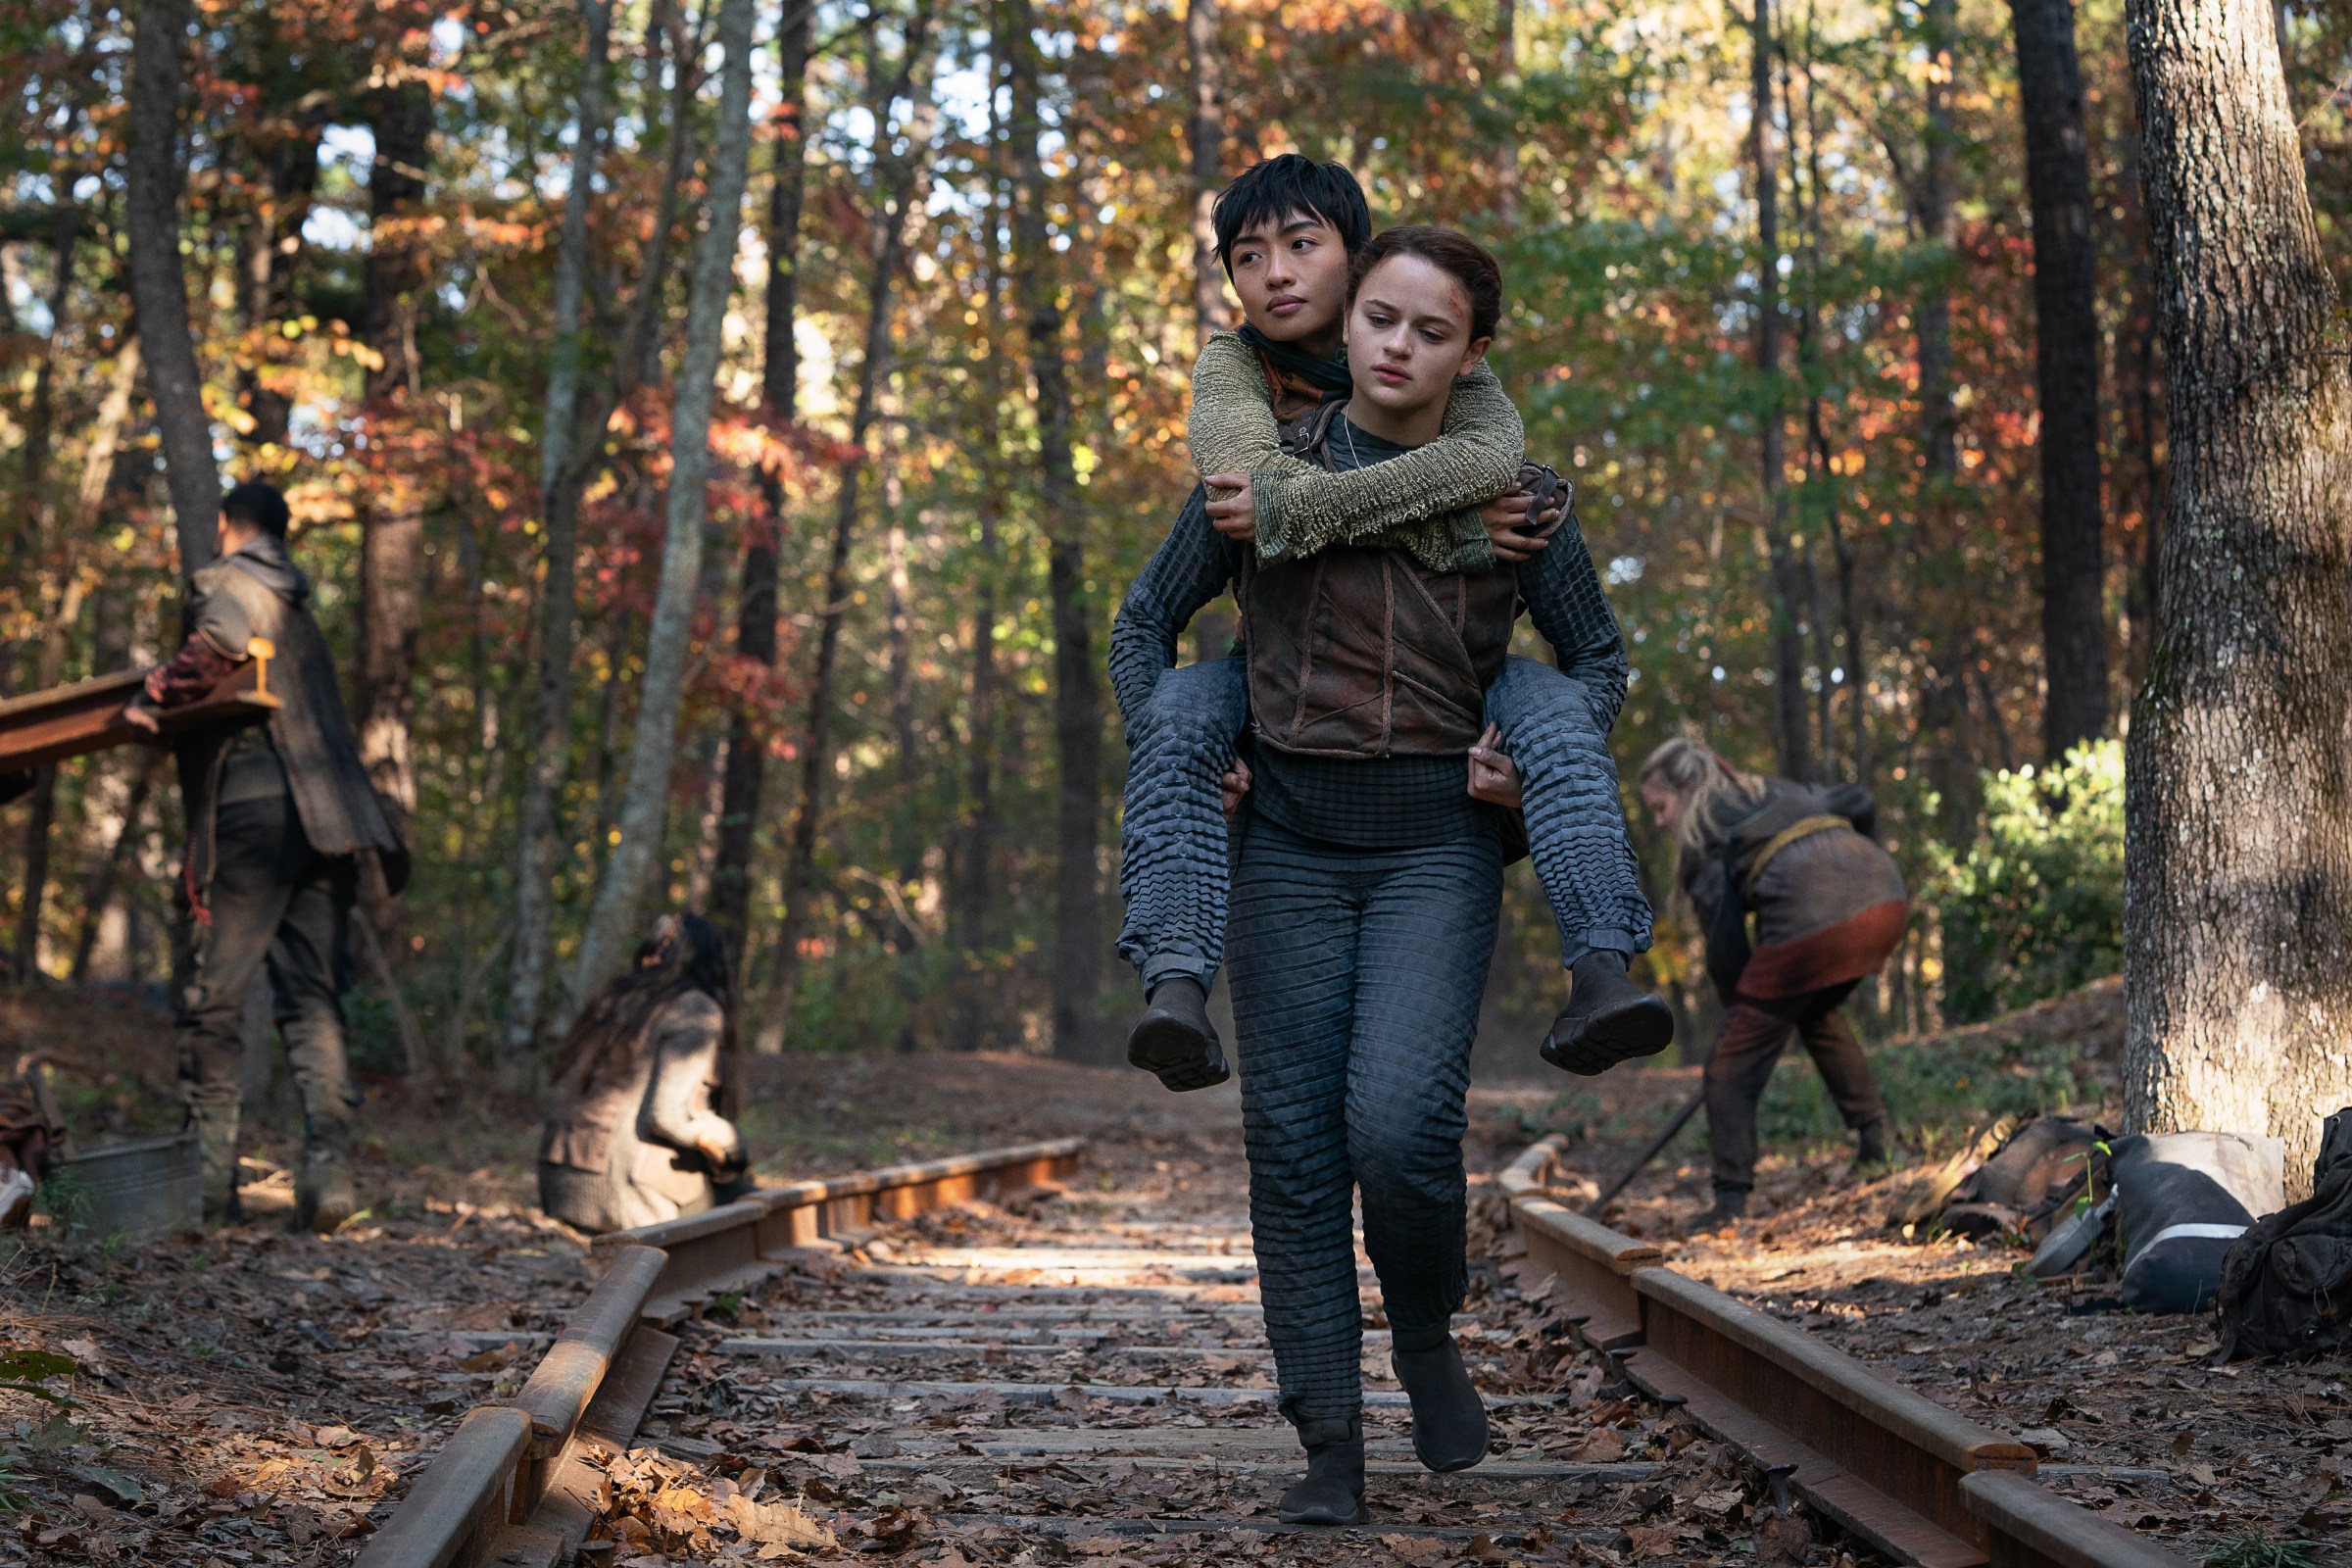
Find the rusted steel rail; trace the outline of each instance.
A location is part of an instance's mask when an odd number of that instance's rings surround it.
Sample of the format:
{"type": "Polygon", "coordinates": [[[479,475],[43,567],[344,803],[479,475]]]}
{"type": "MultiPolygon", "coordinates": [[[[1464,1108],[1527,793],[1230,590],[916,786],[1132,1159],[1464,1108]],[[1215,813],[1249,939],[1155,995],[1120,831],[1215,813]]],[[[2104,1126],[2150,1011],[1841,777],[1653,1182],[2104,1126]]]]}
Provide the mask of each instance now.
{"type": "Polygon", "coordinates": [[[689,1219],[598,1238],[592,1253],[603,1275],[512,1402],[471,1410],[357,1560],[358,1568],[553,1568],[579,1545],[596,1516],[603,1460],[627,1447],[680,1342],[664,1330],[722,1291],[741,1288],[802,1249],[872,1224],[1058,1181],[1076,1172],[1085,1141],[1073,1138],[772,1188],[689,1219]]]}
{"type": "Polygon", "coordinates": [[[188,731],[217,724],[254,721],[282,706],[281,698],[268,688],[268,669],[276,650],[268,640],[256,638],[249,659],[233,667],[206,697],[181,707],[153,710],[159,729],[151,733],[130,724],[122,715],[147,676],[144,670],[125,671],[0,701],[0,770],[17,770],[131,743],[154,744],[188,731]]]}
{"type": "Polygon", "coordinates": [[[777,1270],[796,1250],[864,1231],[882,1220],[900,1218],[968,1200],[989,1200],[1056,1182],[1075,1172],[1086,1145],[1083,1139],[1069,1139],[858,1172],[770,1189],[696,1216],[596,1239],[592,1255],[602,1258],[632,1246],[660,1248],[668,1259],[643,1309],[648,1320],[663,1328],[693,1314],[721,1293],[744,1289],[777,1270]]]}
{"type": "Polygon", "coordinates": [[[1544,1183],[1560,1141],[1551,1137],[1532,1146],[1498,1177],[1532,1267],[1549,1273],[1581,1339],[1610,1356],[1637,1389],[1685,1410],[1700,1428],[1737,1447],[1856,1535],[1902,1562],[1935,1568],[2184,1568],[2184,1559],[2039,1487],[2033,1448],[1961,1417],[1808,1335],[1662,1265],[1660,1250],[1610,1230],[1545,1196],[1544,1183]]]}

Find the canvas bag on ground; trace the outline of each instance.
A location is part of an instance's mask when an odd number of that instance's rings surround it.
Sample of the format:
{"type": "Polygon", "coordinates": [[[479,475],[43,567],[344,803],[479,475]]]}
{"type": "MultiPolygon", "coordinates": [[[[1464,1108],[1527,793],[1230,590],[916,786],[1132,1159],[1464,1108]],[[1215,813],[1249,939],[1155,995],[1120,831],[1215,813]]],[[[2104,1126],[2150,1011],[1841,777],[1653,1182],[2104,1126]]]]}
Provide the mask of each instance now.
{"type": "Polygon", "coordinates": [[[2124,1306],[2150,1312],[2188,1312],[2205,1308],[2218,1289],[2223,1261],[2232,1244],[2260,1217],[2284,1207],[2282,1139],[2195,1131],[2129,1137],[2114,1142],[2109,1162],[2126,1250],[2119,1295],[2124,1306]]]}
{"type": "Polygon", "coordinates": [[[2260,1220],[2231,1246],[2223,1265],[2219,1294],[2224,1322],[2223,1357],[2275,1356],[2305,1359],[2340,1350],[2352,1340],[2352,1106],[2327,1119],[2311,1198],[2260,1220]]]}

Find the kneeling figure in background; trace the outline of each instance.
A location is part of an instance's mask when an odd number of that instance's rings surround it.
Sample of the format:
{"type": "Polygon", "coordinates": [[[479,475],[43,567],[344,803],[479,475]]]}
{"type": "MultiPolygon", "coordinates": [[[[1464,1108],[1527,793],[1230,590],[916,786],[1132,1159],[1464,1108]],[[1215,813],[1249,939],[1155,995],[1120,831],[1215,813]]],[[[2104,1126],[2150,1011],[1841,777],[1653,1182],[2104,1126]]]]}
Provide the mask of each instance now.
{"type": "Polygon", "coordinates": [[[603,1233],[653,1224],[707,1210],[748,1187],[742,1135],[718,1109],[725,1073],[733,1055],[729,972],[722,936],[699,914],[666,916],[639,949],[629,972],[610,983],[575,1023],[561,1053],[539,1161],[541,1203],[546,1213],[583,1231],[603,1233]]]}

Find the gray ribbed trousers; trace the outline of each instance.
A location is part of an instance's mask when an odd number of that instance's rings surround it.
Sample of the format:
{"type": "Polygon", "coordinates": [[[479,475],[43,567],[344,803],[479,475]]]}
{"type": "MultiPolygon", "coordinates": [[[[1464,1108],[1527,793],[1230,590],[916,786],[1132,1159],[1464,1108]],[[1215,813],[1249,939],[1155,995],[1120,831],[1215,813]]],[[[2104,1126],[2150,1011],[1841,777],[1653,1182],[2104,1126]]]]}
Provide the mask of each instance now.
{"type": "Polygon", "coordinates": [[[1248,820],[1234,877],[1230,978],[1242,1086],[1254,1249],[1284,1414],[1295,1422],[1348,1417],[1361,1408],[1361,1325],[1352,1221],[1353,1196],[1361,1189],[1365,1239],[1392,1328],[1406,1338],[1444,1329],[1465,1293],[1465,1180],[1462,1151],[1470,1054],[1498,921],[1502,859],[1492,834],[1429,848],[1366,853],[1310,842],[1254,816],[1248,820]]]}
{"type": "MultiPolygon", "coordinates": [[[[1237,657],[1169,669],[1130,730],[1120,878],[1126,912],[1117,951],[1138,969],[1146,991],[1167,975],[1190,975],[1207,988],[1222,960],[1226,939],[1229,847],[1216,779],[1230,766],[1248,716],[1246,662],[1237,657]]],[[[1600,947],[1635,956],[1651,946],[1651,918],[1628,837],[1614,760],[1582,682],[1537,661],[1512,656],[1487,693],[1487,717],[1501,728],[1503,748],[1521,770],[1532,859],[1558,926],[1564,965],[1600,947]]]]}

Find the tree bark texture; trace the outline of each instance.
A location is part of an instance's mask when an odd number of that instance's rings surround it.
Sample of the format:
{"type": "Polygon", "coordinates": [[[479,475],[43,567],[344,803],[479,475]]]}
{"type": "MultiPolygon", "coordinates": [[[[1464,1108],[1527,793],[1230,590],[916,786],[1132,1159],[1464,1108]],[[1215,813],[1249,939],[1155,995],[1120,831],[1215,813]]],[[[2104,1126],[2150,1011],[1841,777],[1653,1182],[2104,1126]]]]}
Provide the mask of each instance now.
{"type": "Polygon", "coordinates": [[[1755,357],[1764,397],[1759,416],[1759,454],[1763,515],[1774,594],[1772,612],[1779,772],[1800,782],[1812,777],[1809,715],[1806,701],[1801,618],[1801,572],[1788,528],[1781,373],[1783,325],[1778,264],[1781,253],[1778,214],[1778,180],[1772,127],[1774,36],[1770,0],[1754,0],[1751,16],[1751,73],[1749,149],[1758,229],[1755,357]]]}
{"type": "Polygon", "coordinates": [[[722,0],[715,30],[723,54],[720,98],[710,161],[708,218],[692,265],[683,352],[673,400],[671,453],[662,562],[651,624],[617,845],[613,850],[590,912],[571,988],[571,997],[583,1001],[623,965],[642,906],[657,877],[679,709],[689,661],[694,605],[702,567],[710,463],[709,438],[748,170],[753,0],[722,0]]]}
{"type": "Polygon", "coordinates": [[[2203,1129],[2283,1137],[2289,1200],[2308,1193],[2322,1117],[2352,1101],[2352,400],[2337,297],[2309,202],[2297,134],[2263,0],[2131,0],[2127,17],[2164,342],[2170,446],[2160,637],[2128,734],[2126,866],[2127,1131],[2203,1129]]]}
{"type": "Polygon", "coordinates": [[[1048,196],[1040,138],[1038,55],[1029,0],[1006,0],[1010,18],[1011,141],[1017,172],[1015,238],[1019,302],[1026,319],[1039,443],[1041,512],[1049,541],[1049,594],[1054,642],[1054,726],[1058,759],[1056,924],[1053,1006],[1053,1049],[1064,1059],[1096,1060],[1103,1051],[1096,1014],[1102,954],[1099,855],[1102,809],[1102,706],[1092,646],[1091,611],[1084,594],[1083,524],[1071,446],[1071,401],[1063,346],[1063,318],[1046,213],[1048,196]]]}
{"type": "MultiPolygon", "coordinates": [[[[768,269],[761,394],[770,419],[788,424],[795,416],[798,366],[796,337],[801,214],[805,198],[807,164],[804,118],[814,7],[798,5],[786,17],[778,38],[780,101],[776,113],[778,131],[767,217],[768,269]]],[[[764,782],[768,727],[750,704],[739,704],[731,714],[709,912],[725,938],[730,960],[742,974],[747,958],[751,868],[764,782]]],[[[780,477],[767,473],[760,484],[764,513],[748,531],[739,595],[736,654],[771,672],[776,667],[780,540],[785,493],[780,477]]]]}
{"type": "Polygon", "coordinates": [[[210,562],[216,553],[220,483],[191,330],[179,249],[178,201],[183,179],[176,149],[181,67],[190,16],[189,0],[137,0],[128,110],[124,213],[134,310],[145,352],[174,515],[180,571],[187,575],[210,562]]]}
{"type": "Polygon", "coordinates": [[[2033,222],[2040,454],[2044,671],[2043,750],[2050,761],[2106,728],[2107,662],[2100,455],[2098,330],[2090,181],[2072,0],[2011,0],[2033,222]]]}
{"type": "MultiPolygon", "coordinates": [[[[1956,0],[1927,0],[1923,30],[1930,68],[1924,87],[1924,140],[1918,169],[1907,184],[1914,224],[1932,263],[1929,278],[1914,306],[1920,415],[1922,496],[1915,559],[1926,563],[1953,548],[1954,491],[1959,475],[1957,413],[1953,385],[1950,296],[1956,134],[1951,104],[1957,17],[1956,0]]],[[[1971,835],[1981,793],[1976,754],[1963,728],[1970,706],[1971,633],[1932,624],[1927,630],[1928,660],[1922,671],[1918,712],[1927,773],[1939,799],[1938,826],[1949,842],[1971,835]]]]}
{"type": "MultiPolygon", "coordinates": [[[[420,370],[416,339],[418,313],[430,282],[414,220],[423,197],[432,122],[432,96],[420,79],[387,87],[374,94],[368,106],[374,146],[369,181],[371,240],[364,270],[364,341],[372,354],[364,384],[369,453],[368,492],[362,502],[361,622],[352,716],[364,764],[378,795],[393,805],[404,837],[416,805],[416,770],[412,728],[416,649],[420,625],[424,498],[418,469],[410,453],[420,370]]],[[[396,905],[387,900],[370,913],[385,930],[396,920],[396,905]]]]}
{"type": "Polygon", "coordinates": [[[1200,341],[1230,325],[1222,263],[1218,259],[1212,215],[1216,197],[1226,178],[1222,150],[1225,126],[1225,65],[1219,33],[1218,0],[1189,0],[1186,24],[1191,108],[1187,126],[1193,188],[1192,225],[1195,270],[1195,312],[1200,341]]]}

